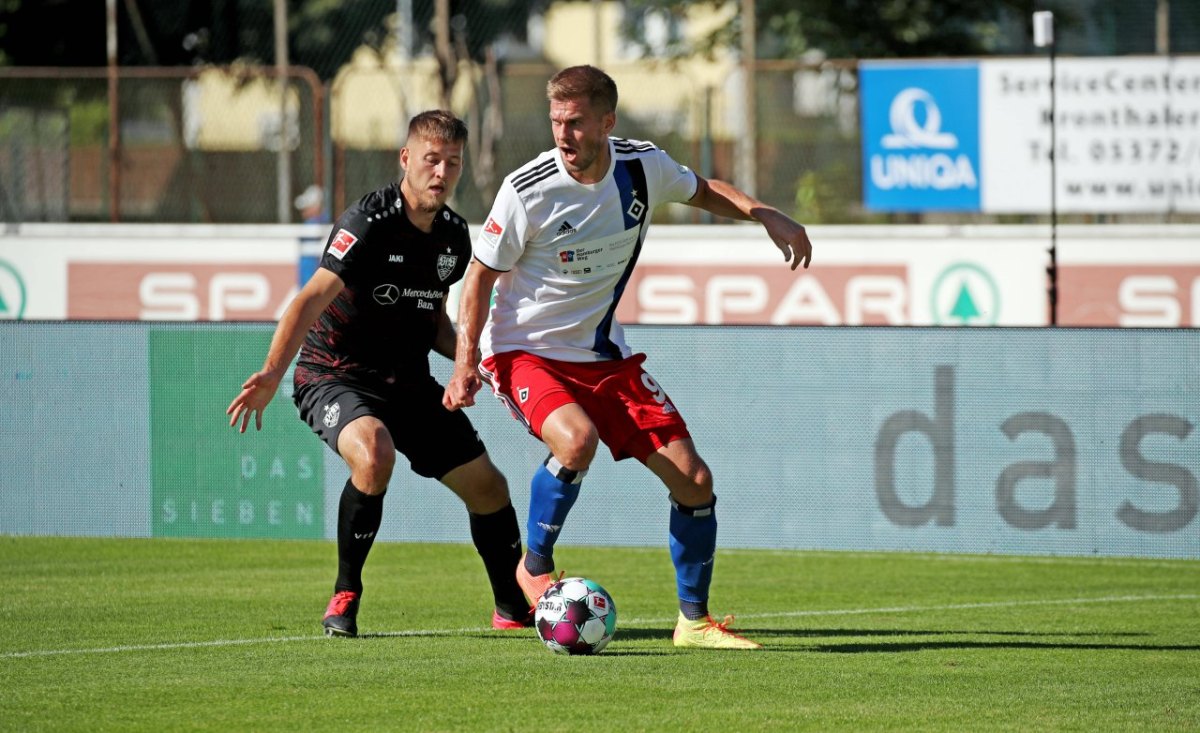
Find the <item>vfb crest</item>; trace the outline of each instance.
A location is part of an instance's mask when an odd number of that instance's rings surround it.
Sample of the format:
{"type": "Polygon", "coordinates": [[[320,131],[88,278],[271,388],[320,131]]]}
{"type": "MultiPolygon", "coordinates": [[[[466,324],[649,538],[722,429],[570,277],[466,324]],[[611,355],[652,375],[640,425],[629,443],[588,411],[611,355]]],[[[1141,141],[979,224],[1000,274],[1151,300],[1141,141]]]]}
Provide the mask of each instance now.
{"type": "Polygon", "coordinates": [[[440,279],[444,281],[451,275],[455,268],[458,258],[456,255],[442,254],[438,256],[437,265],[437,272],[440,279]]]}
{"type": "Polygon", "coordinates": [[[323,422],[326,427],[332,428],[336,426],[340,417],[340,404],[335,402],[324,406],[323,411],[323,422]]]}

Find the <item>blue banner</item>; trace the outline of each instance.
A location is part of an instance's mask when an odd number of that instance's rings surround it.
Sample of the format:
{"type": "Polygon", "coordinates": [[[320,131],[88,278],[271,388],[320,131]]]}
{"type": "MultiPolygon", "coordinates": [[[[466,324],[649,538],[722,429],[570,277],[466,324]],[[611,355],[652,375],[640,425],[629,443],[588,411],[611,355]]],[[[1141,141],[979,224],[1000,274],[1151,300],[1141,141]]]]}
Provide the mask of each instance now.
{"type": "Polygon", "coordinates": [[[977,211],[981,209],[979,123],[979,72],[977,63],[907,64],[863,62],[859,68],[864,176],[864,203],[868,209],[880,211],[977,211]]]}

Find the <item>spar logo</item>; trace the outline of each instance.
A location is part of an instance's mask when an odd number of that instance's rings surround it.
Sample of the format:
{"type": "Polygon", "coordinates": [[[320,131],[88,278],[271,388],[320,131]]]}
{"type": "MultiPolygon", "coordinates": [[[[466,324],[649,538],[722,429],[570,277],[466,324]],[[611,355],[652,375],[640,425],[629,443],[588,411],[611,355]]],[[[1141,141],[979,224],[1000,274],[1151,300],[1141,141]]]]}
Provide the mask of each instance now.
{"type": "Polygon", "coordinates": [[[19,320],[23,317],[27,303],[27,291],[22,277],[17,269],[4,260],[0,260],[0,320],[19,320]]]}
{"type": "Polygon", "coordinates": [[[865,67],[862,85],[865,202],[870,208],[899,211],[944,210],[978,211],[980,205],[978,67],[971,64],[907,65],[878,64],[865,67]]]}
{"type": "Polygon", "coordinates": [[[1000,313],[1001,302],[999,288],[995,279],[984,268],[972,263],[956,263],[946,268],[935,280],[931,293],[931,315],[935,325],[952,325],[969,326],[992,325],[997,323],[1000,313]]]}

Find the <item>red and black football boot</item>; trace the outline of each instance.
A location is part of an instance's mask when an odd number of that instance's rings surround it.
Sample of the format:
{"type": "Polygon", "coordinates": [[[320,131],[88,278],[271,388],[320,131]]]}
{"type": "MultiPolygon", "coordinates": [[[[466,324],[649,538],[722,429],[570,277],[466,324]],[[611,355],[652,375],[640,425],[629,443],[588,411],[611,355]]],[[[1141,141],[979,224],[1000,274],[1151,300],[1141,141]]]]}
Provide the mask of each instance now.
{"type": "Polygon", "coordinates": [[[340,591],[334,593],[328,605],[322,623],[327,636],[357,637],[358,633],[356,620],[361,594],[350,591],[340,591]]]}

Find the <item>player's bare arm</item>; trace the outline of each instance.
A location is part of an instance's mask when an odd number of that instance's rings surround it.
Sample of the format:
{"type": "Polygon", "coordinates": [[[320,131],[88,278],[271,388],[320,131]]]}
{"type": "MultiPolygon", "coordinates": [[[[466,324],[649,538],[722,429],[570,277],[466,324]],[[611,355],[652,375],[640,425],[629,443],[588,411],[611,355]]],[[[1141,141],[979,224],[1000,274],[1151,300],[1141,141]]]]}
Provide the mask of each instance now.
{"type": "Polygon", "coordinates": [[[289,305],[279,321],[262,368],[248,378],[242,386],[242,390],[227,408],[226,414],[231,416],[230,427],[241,423],[239,431],[244,434],[253,415],[256,429],[261,430],[263,412],[274,396],[289,365],[299,350],[307,331],[323,311],[344,287],[342,279],[328,269],[318,268],[314,274],[289,305]]]}
{"type": "Polygon", "coordinates": [[[457,335],[453,324],[448,316],[446,299],[444,297],[438,317],[437,330],[433,344],[434,351],[450,360],[454,361],[457,341],[457,335]]]}
{"type": "Polygon", "coordinates": [[[697,175],[697,190],[687,204],[720,216],[742,220],[757,220],[762,224],[774,243],[784,255],[786,262],[791,262],[791,269],[795,270],[801,263],[807,269],[811,261],[812,245],[803,226],[778,210],[753,198],[726,182],[697,175]]]}
{"type": "Polygon", "coordinates": [[[480,357],[479,340],[487,317],[492,289],[501,272],[488,267],[473,259],[464,278],[460,301],[454,374],[447,384],[443,399],[444,406],[450,410],[473,406],[475,402],[474,397],[483,384],[477,370],[480,357]]]}

